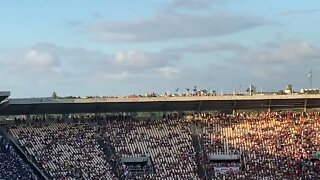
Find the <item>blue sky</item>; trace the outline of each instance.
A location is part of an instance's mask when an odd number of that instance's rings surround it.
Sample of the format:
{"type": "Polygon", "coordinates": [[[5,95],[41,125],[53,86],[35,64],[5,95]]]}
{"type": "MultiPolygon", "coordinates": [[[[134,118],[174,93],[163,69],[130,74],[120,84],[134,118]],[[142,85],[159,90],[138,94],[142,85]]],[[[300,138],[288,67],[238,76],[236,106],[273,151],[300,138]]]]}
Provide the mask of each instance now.
{"type": "Polygon", "coordinates": [[[320,1],[316,0],[303,1],[299,0],[242,0],[141,0],[137,1],[127,0],[120,1],[116,0],[100,1],[70,0],[42,1],[38,0],[20,1],[8,1],[0,0],[0,32],[1,36],[0,47],[0,89],[12,91],[12,97],[27,97],[50,96],[54,90],[61,96],[72,95],[117,95],[144,94],[150,92],[164,93],[179,88],[183,91],[196,85],[200,88],[228,92],[235,90],[245,90],[251,83],[264,90],[279,90],[285,88],[286,84],[292,84],[296,90],[309,87],[307,76],[309,69],[313,70],[314,87],[319,87],[320,61],[320,23],[320,1]]]}

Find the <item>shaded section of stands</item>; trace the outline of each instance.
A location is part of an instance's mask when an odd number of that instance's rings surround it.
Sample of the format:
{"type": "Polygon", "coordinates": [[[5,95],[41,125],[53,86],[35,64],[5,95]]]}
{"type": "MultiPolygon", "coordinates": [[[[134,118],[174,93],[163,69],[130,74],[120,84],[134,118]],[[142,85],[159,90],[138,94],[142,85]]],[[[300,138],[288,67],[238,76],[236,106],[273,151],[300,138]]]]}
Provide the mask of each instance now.
{"type": "Polygon", "coordinates": [[[39,178],[37,176],[29,165],[21,155],[10,142],[7,138],[1,135],[0,136],[0,179],[25,180],[35,179],[35,180],[39,178]]]}
{"type": "Polygon", "coordinates": [[[192,144],[191,132],[188,125],[185,121],[176,119],[147,120],[141,121],[133,119],[131,119],[124,121],[109,121],[105,122],[104,127],[106,130],[106,136],[110,139],[112,147],[115,147],[116,155],[119,157],[146,156],[150,157],[153,162],[155,173],[153,174],[145,174],[134,178],[138,179],[191,179],[199,179],[197,172],[197,166],[195,160],[195,151],[192,144]]]}
{"type": "Polygon", "coordinates": [[[60,179],[70,178],[73,179],[116,179],[111,170],[111,168],[105,157],[105,156],[97,142],[95,130],[91,126],[80,123],[61,123],[57,124],[35,124],[26,126],[20,125],[10,130],[13,136],[17,138],[22,146],[26,148],[28,154],[34,158],[44,171],[48,173],[51,178],[60,179]]]}

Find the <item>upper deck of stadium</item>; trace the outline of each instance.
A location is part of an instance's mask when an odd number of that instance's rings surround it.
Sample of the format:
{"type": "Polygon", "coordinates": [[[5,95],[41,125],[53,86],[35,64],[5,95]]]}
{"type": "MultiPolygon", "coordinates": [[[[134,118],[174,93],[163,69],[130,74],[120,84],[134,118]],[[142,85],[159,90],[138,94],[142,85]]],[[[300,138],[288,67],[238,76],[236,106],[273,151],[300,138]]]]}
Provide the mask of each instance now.
{"type": "Polygon", "coordinates": [[[320,108],[320,94],[298,94],[296,95],[274,95],[230,96],[197,96],[175,97],[131,97],[109,98],[83,98],[69,99],[37,98],[11,99],[0,106],[0,115],[33,114],[55,114],[78,113],[89,113],[112,112],[139,112],[162,111],[193,111],[216,110],[231,110],[254,109],[271,108],[275,109],[284,108],[320,108]]]}

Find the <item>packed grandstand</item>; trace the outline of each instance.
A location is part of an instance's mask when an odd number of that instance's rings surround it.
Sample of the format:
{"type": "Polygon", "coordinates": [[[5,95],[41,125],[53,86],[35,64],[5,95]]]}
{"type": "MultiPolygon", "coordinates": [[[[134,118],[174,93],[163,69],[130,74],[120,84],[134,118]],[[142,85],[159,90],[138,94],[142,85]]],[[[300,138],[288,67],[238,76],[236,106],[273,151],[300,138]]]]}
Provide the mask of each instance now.
{"type": "Polygon", "coordinates": [[[5,123],[1,125],[0,150],[0,179],[111,179],[166,179],[170,180],[183,179],[260,179],[264,180],[279,179],[320,179],[320,130],[320,113],[315,111],[305,113],[301,112],[281,111],[283,112],[237,113],[230,115],[219,113],[194,113],[182,116],[175,114],[165,115],[160,118],[139,118],[127,115],[111,115],[77,116],[48,118],[36,116],[27,121],[17,117],[13,123],[5,123]]]}

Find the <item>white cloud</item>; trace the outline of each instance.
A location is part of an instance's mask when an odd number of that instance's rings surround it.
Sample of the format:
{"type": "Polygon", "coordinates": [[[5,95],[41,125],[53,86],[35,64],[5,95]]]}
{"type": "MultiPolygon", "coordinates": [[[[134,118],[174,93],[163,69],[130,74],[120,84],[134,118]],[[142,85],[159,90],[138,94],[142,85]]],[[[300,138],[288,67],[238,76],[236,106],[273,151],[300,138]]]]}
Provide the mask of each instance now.
{"type": "Polygon", "coordinates": [[[68,48],[59,46],[49,43],[39,43],[28,47],[17,49],[5,49],[0,52],[0,80],[4,81],[3,86],[10,90],[15,90],[14,96],[35,96],[50,95],[53,91],[57,91],[60,89],[63,94],[74,95],[88,95],[97,91],[104,92],[103,90],[117,87],[118,84],[129,89],[133,87],[141,87],[145,86],[147,81],[151,83],[147,86],[156,87],[152,82],[167,82],[168,78],[172,78],[178,71],[174,69],[181,56],[170,52],[147,52],[135,49],[127,51],[120,51],[114,54],[110,54],[100,51],[92,51],[82,48],[68,48]],[[102,88],[92,90],[90,86],[102,88]],[[85,84],[88,88],[82,88],[85,84]],[[172,68],[164,68],[168,66],[172,68]],[[93,92],[86,94],[85,92],[93,92]]]}
{"type": "Polygon", "coordinates": [[[181,56],[175,53],[165,52],[151,53],[140,50],[135,49],[133,50],[118,52],[116,53],[114,57],[114,68],[118,69],[132,72],[133,71],[139,71],[144,70],[142,71],[146,72],[149,70],[167,66],[175,63],[180,60],[181,56]]]}
{"type": "Polygon", "coordinates": [[[320,59],[320,48],[313,45],[306,41],[290,40],[280,42],[273,42],[265,43],[260,45],[252,46],[245,46],[241,44],[237,43],[233,43],[223,42],[225,43],[218,42],[214,43],[194,44],[189,45],[181,47],[166,49],[165,51],[177,53],[201,53],[224,52],[231,52],[236,60],[237,59],[243,63],[249,62],[250,63],[277,63],[282,62],[286,63],[295,62],[305,62],[311,60],[320,59]]]}
{"type": "Polygon", "coordinates": [[[209,8],[211,4],[221,2],[221,0],[174,0],[172,5],[173,5],[174,8],[183,8],[194,9],[198,9],[209,8]]]}
{"type": "Polygon", "coordinates": [[[236,43],[230,43],[212,42],[214,43],[198,44],[193,44],[182,47],[166,49],[166,50],[170,52],[185,53],[204,53],[229,51],[242,51],[246,49],[246,47],[240,44],[236,43]]]}
{"type": "Polygon", "coordinates": [[[90,25],[86,27],[88,32],[89,32],[94,36],[97,41],[106,42],[132,42],[155,41],[178,39],[182,39],[207,37],[220,36],[237,32],[248,29],[270,24],[270,23],[263,19],[252,17],[222,13],[206,15],[189,15],[169,12],[158,15],[152,18],[134,21],[112,22],[102,22],[90,25]]]}
{"type": "Polygon", "coordinates": [[[115,62],[120,65],[127,66],[133,66],[146,67],[150,66],[151,60],[151,59],[147,54],[142,51],[136,50],[131,50],[127,52],[120,52],[116,53],[115,58],[115,62]]]}
{"type": "Polygon", "coordinates": [[[40,52],[36,50],[31,49],[25,54],[25,58],[21,61],[23,61],[22,63],[29,68],[34,68],[39,69],[37,68],[44,69],[50,69],[58,66],[58,62],[51,54],[44,52],[40,52]]]}
{"type": "Polygon", "coordinates": [[[169,66],[165,67],[159,68],[159,70],[164,77],[168,79],[177,79],[179,74],[179,70],[178,69],[173,67],[167,67],[169,66]]]}
{"type": "Polygon", "coordinates": [[[320,58],[320,49],[313,46],[309,43],[305,41],[287,41],[287,42],[268,44],[267,44],[257,47],[250,48],[250,49],[239,54],[243,60],[249,61],[252,62],[258,61],[259,62],[291,62],[300,61],[304,62],[308,60],[312,60],[318,58],[320,58]]]}
{"type": "Polygon", "coordinates": [[[223,42],[198,44],[157,52],[147,52],[143,50],[135,49],[110,54],[99,51],[92,51],[82,48],[68,48],[45,43],[37,44],[27,48],[16,50],[2,50],[0,54],[0,77],[6,90],[20,90],[20,96],[29,96],[26,92],[36,94],[40,92],[48,95],[60,88],[63,93],[71,95],[88,95],[97,92],[115,94],[119,92],[130,94],[131,90],[143,92],[168,90],[179,87],[184,88],[194,85],[198,85],[204,88],[209,88],[219,91],[223,87],[224,91],[236,88],[240,85],[244,87],[251,83],[257,86],[263,85],[263,89],[270,87],[284,87],[288,82],[297,85],[302,88],[307,82],[307,72],[311,67],[316,75],[320,68],[319,64],[320,54],[319,48],[305,41],[287,41],[283,42],[275,42],[254,46],[245,46],[240,44],[223,42]],[[196,53],[201,53],[201,57],[209,57],[211,61],[198,61],[196,66],[187,60],[196,57],[196,53]],[[227,51],[228,56],[220,56],[214,52],[224,52],[227,51]],[[195,53],[190,57],[186,57],[188,52],[195,53]],[[83,88],[84,83],[87,87],[83,88]],[[119,90],[116,88],[124,88],[119,90]]]}
{"type": "Polygon", "coordinates": [[[60,63],[59,58],[50,52],[34,48],[30,48],[14,49],[6,49],[0,53],[0,65],[3,67],[7,67],[3,71],[10,74],[15,74],[13,73],[19,74],[22,76],[33,76],[37,77],[38,73],[45,73],[44,76],[53,73],[61,74],[60,63]]]}
{"type": "MultiPolygon", "coordinates": [[[[294,84],[297,89],[308,87],[308,83],[307,74],[310,68],[314,69],[315,75],[319,70],[320,48],[311,44],[308,41],[288,40],[281,42],[272,42],[254,46],[245,46],[238,44],[239,48],[233,48],[233,46],[215,45],[211,47],[207,44],[200,44],[190,45],[180,48],[172,49],[170,50],[185,53],[190,52],[195,53],[199,53],[200,56],[213,58],[209,64],[203,64],[203,67],[189,67],[189,70],[183,70],[179,75],[182,79],[186,79],[190,82],[210,86],[213,88],[222,88],[231,90],[238,88],[241,84],[243,88],[251,83],[262,88],[265,90],[278,90],[284,88],[286,84],[294,84]],[[220,56],[217,54],[212,54],[212,52],[223,52],[228,50],[228,56],[220,56]]],[[[224,44],[233,44],[231,43],[221,43],[224,44]]]]}
{"type": "Polygon", "coordinates": [[[320,12],[320,9],[318,8],[316,9],[309,9],[297,10],[287,11],[282,13],[281,15],[296,15],[307,14],[320,12]]]}
{"type": "Polygon", "coordinates": [[[123,81],[127,80],[132,77],[128,72],[124,71],[115,73],[107,72],[98,72],[95,76],[96,80],[98,79],[100,82],[108,80],[117,81],[123,81]]]}

